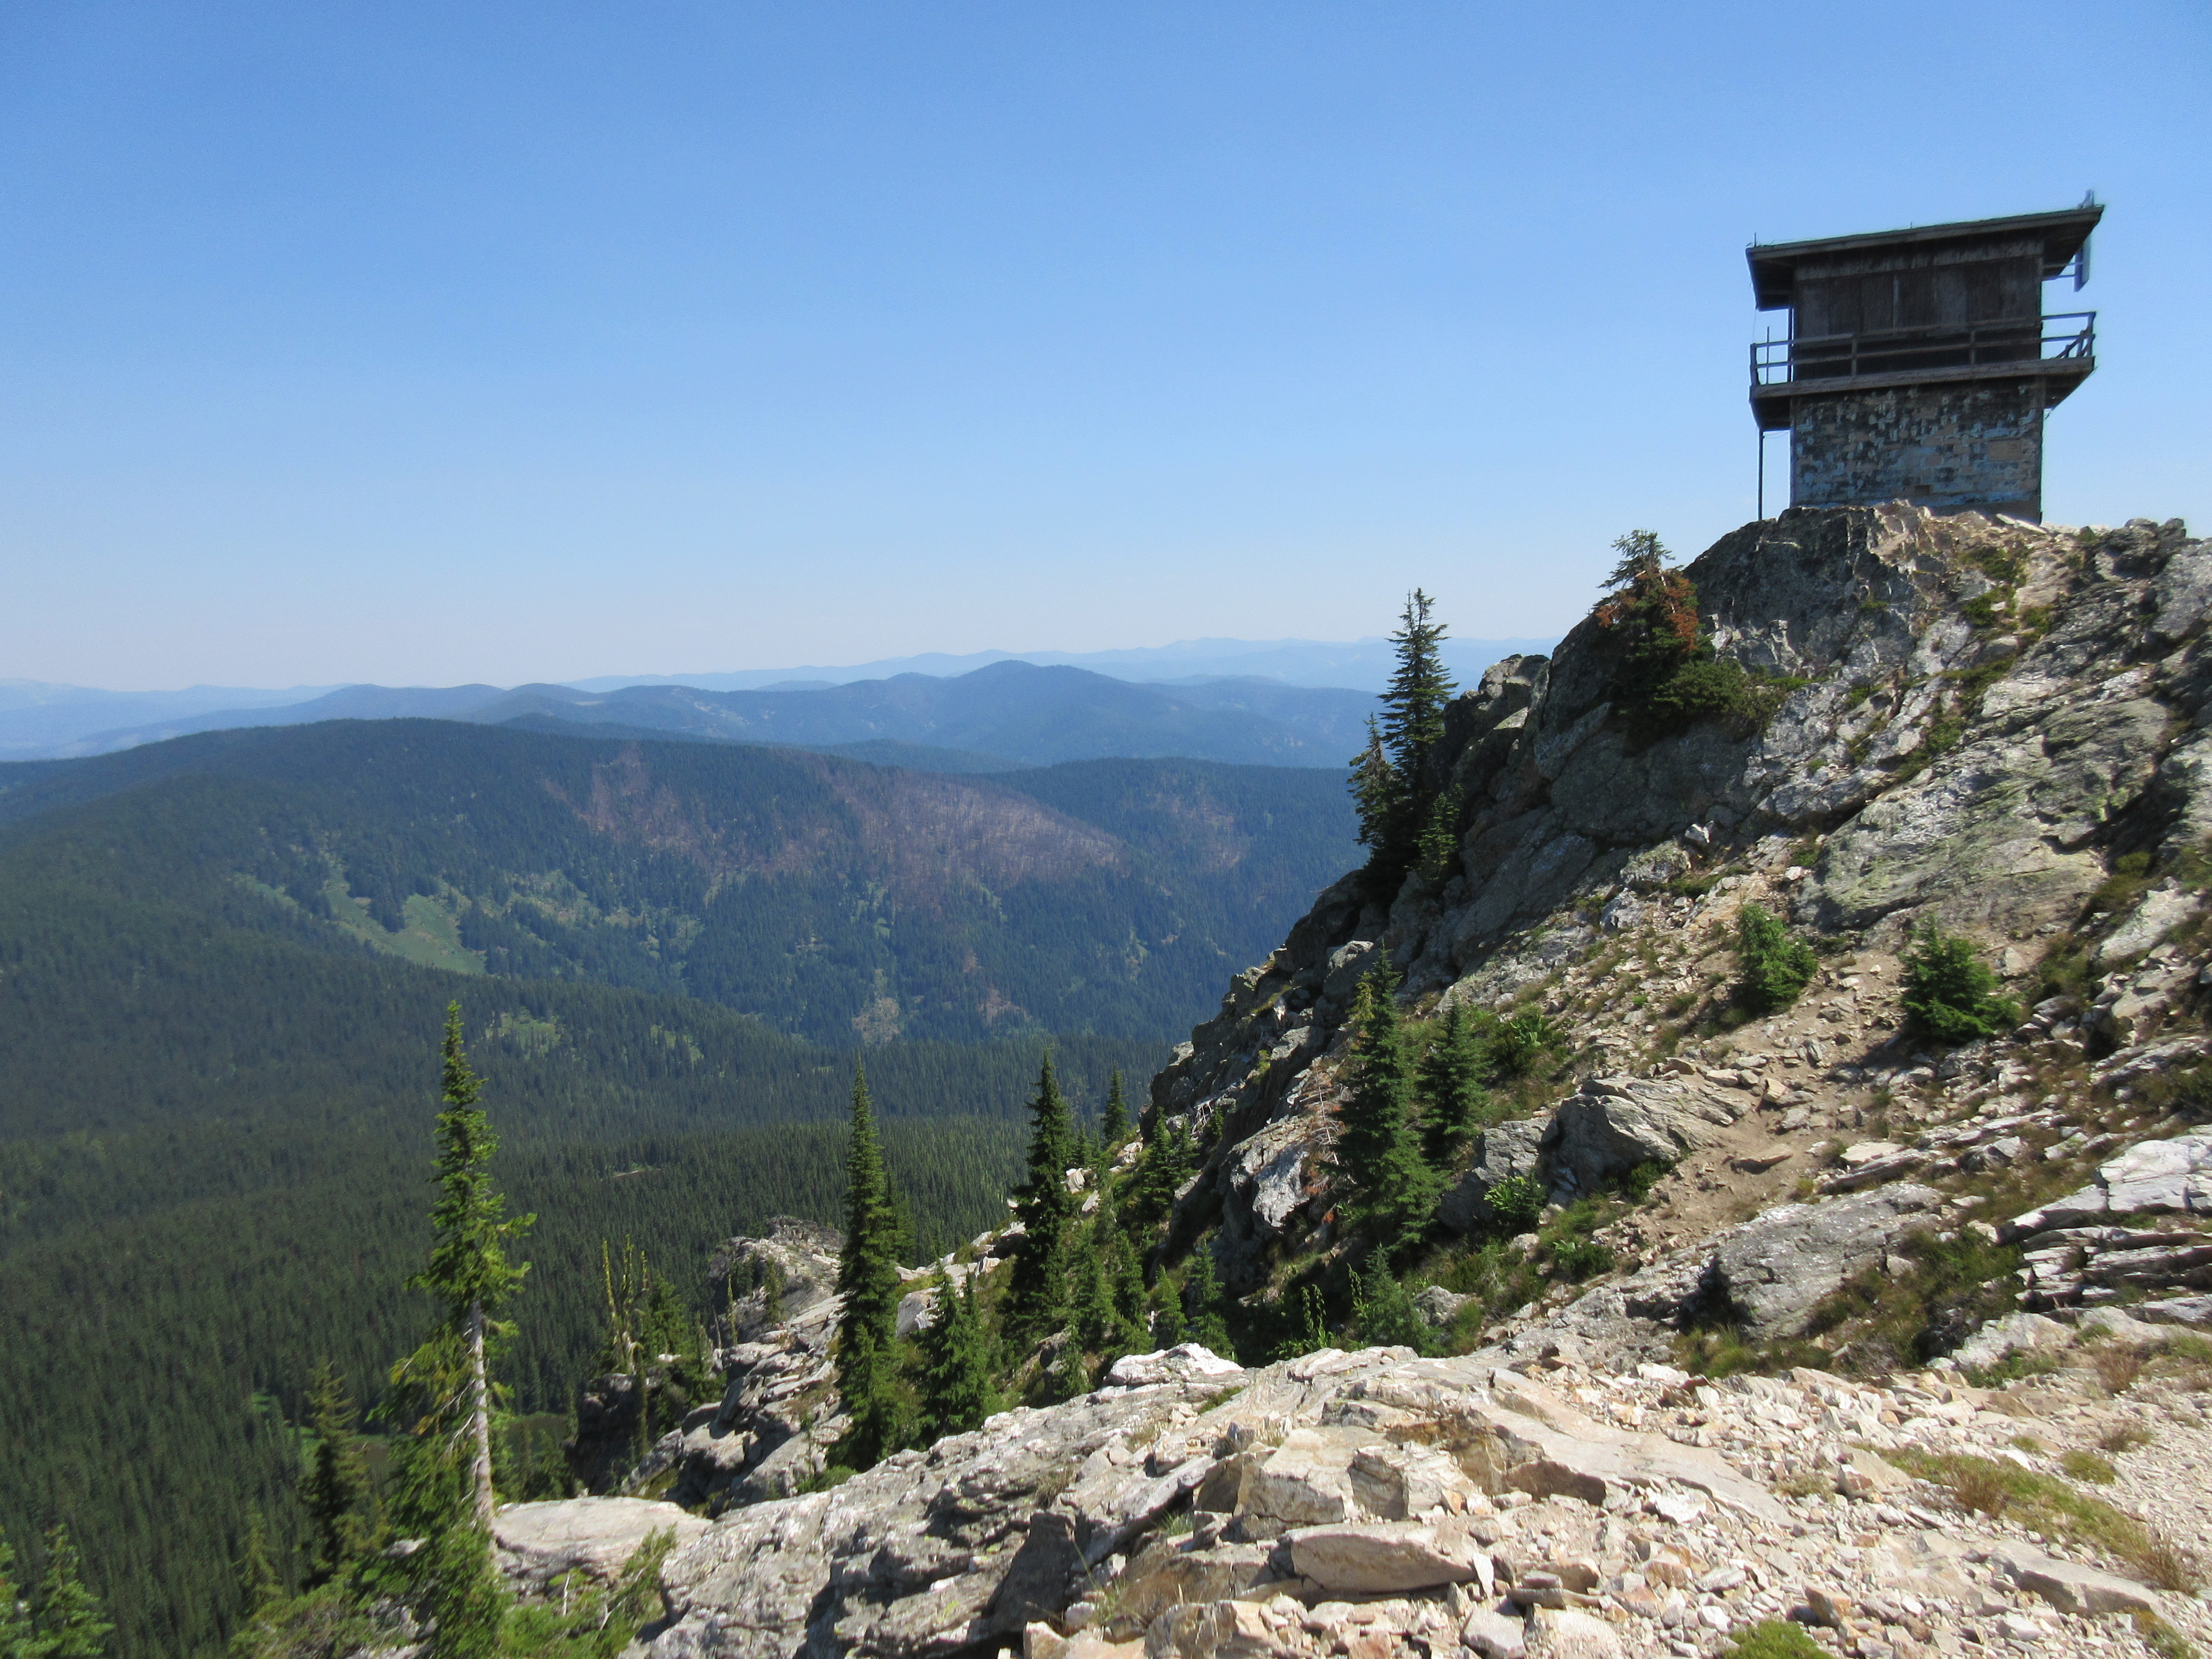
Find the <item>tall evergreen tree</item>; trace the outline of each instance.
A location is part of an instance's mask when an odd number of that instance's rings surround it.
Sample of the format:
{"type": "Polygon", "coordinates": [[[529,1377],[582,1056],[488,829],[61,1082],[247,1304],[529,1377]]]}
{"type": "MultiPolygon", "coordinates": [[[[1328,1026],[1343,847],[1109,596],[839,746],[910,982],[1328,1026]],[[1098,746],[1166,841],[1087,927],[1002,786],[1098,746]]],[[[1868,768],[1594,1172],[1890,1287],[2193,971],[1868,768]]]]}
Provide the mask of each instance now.
{"type": "Polygon", "coordinates": [[[1125,1212],[1127,1225],[1141,1238],[1170,1216],[1177,1192],[1200,1166],[1197,1148],[1182,1121],[1158,1120],[1130,1182],[1125,1212]]]}
{"type": "MultiPolygon", "coordinates": [[[[310,1589],[331,1581],[363,1554],[368,1544],[363,1508],[368,1491],[367,1462],[359,1441],[358,1412],[343,1378],[326,1358],[318,1366],[309,1390],[310,1422],[316,1443],[301,1495],[314,1535],[315,1560],[307,1581],[310,1589]]],[[[258,1510],[253,1522],[259,1528],[258,1510]]]]}
{"type": "Polygon", "coordinates": [[[1398,629],[1389,636],[1397,655],[1397,664],[1384,698],[1381,734],[1394,766],[1417,792],[1421,789],[1435,750],[1444,735],[1444,708],[1455,686],[1443,663],[1440,647],[1447,631],[1443,624],[1432,621],[1433,599],[1418,588],[1407,598],[1398,629]]]}
{"type": "Polygon", "coordinates": [[[1109,1148],[1118,1147],[1128,1139],[1132,1126],[1126,1103],[1121,1071],[1116,1066],[1110,1071],[1108,1091],[1101,1127],[1101,1136],[1105,1146],[1109,1148]]]}
{"type": "Polygon", "coordinates": [[[973,1275],[957,1290],[948,1278],[939,1279],[933,1297],[932,1322],[921,1337],[924,1362],[921,1381],[923,1429],[927,1440],[973,1431],[1002,1406],[992,1381],[990,1336],[976,1303],[973,1275]]]}
{"type": "Polygon", "coordinates": [[[1042,1067],[1037,1096],[1028,1103],[1033,1123],[1024,1182],[1016,1194],[1016,1212],[1025,1230],[1014,1256],[1006,1308],[1006,1324],[1010,1334],[1020,1340],[1034,1340],[1058,1329],[1067,1309],[1068,1231],[1079,1212],[1080,1196],[1068,1189],[1066,1172],[1075,1164],[1076,1142],[1072,1118],[1048,1055],[1042,1067]]]}
{"type": "Polygon", "coordinates": [[[1394,1000],[1398,976],[1379,952],[1377,964],[1360,981],[1351,1016],[1355,1057],[1350,1093],[1340,1109],[1336,1168],[1350,1187],[1343,1203],[1353,1227],[1386,1254],[1399,1251],[1425,1228],[1437,1200],[1439,1182],[1421,1156],[1409,1115],[1413,1082],[1406,1036],[1394,1000]]]}
{"type": "Polygon", "coordinates": [[[837,1282],[843,1300],[837,1335],[836,1370],[841,1395],[850,1425],[833,1455],[835,1462],[863,1471],[897,1448],[902,1437],[897,1382],[896,1316],[901,1285],[896,1254],[898,1224],[863,1071],[856,1065],[852,1098],[845,1237],[837,1282]]]}
{"type": "Polygon", "coordinates": [[[1482,1082],[1486,1062],[1480,1030],[1459,1002],[1447,1007],[1439,1027],[1419,1068],[1418,1086],[1423,1109],[1421,1116],[1423,1152],[1431,1166],[1441,1175],[1449,1174],[1471,1139],[1475,1124],[1489,1100],[1482,1082]]]}
{"type": "Polygon", "coordinates": [[[489,1168],[498,1143],[480,1102],[483,1085],[465,1058],[458,1002],[447,1010],[441,1057],[441,1109],[435,1121],[437,1198],[432,1208],[434,1238],[428,1268],[410,1279],[410,1287],[428,1290],[445,1305],[441,1337],[459,1352],[462,1375],[457,1438],[466,1449],[474,1524],[488,1545],[495,1508],[490,1424],[494,1401],[489,1366],[496,1346],[514,1335],[514,1326],[498,1316],[520,1290],[528,1266],[510,1264],[507,1251],[529,1231],[535,1216],[506,1217],[505,1200],[489,1168]]]}
{"type": "Polygon", "coordinates": [[[33,1604],[33,1614],[37,1632],[34,1650],[40,1659],[100,1659],[106,1637],[114,1627],[103,1619],[100,1604],[82,1581],[80,1554],[65,1525],[57,1523],[46,1540],[47,1561],[33,1604]]]}
{"type": "Polygon", "coordinates": [[[251,1614],[257,1618],[284,1601],[284,1591],[270,1558],[263,1513],[258,1504],[249,1510],[247,1531],[242,1555],[238,1564],[239,1579],[251,1614]]]}
{"type": "Polygon", "coordinates": [[[1218,1354],[1232,1357],[1233,1350],[1224,1312],[1224,1296],[1218,1277],[1210,1239],[1194,1249],[1185,1272],[1180,1294],[1183,1340],[1194,1342],[1218,1354]]]}
{"type": "Polygon", "coordinates": [[[1442,662],[1441,646],[1446,626],[1432,620],[1433,599],[1418,588],[1407,598],[1398,629],[1390,635],[1398,659],[1379,719],[1370,721],[1368,744],[1352,763],[1350,786],[1358,809],[1360,842],[1370,848],[1368,874],[1375,886],[1393,890],[1409,869],[1424,861],[1442,863],[1456,834],[1457,805],[1449,802],[1432,763],[1444,731],[1444,708],[1455,685],[1442,662]]]}
{"type": "Polygon", "coordinates": [[[29,1610],[15,1580],[15,1554],[5,1537],[0,1537],[0,1659],[35,1659],[35,1632],[29,1614],[29,1610]]]}

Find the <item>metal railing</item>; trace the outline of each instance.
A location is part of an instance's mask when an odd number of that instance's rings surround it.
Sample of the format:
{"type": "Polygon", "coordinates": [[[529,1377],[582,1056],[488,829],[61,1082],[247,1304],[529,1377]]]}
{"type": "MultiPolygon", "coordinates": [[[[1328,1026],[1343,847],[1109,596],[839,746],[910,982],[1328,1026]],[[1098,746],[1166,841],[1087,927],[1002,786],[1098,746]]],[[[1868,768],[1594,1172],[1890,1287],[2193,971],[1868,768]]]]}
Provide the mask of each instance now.
{"type": "Polygon", "coordinates": [[[1838,335],[1753,343],[1749,349],[1753,387],[1812,380],[1962,368],[2094,358],[2094,312],[2048,315],[2038,322],[2014,319],[1966,325],[1943,325],[1864,334],[1838,335]]]}

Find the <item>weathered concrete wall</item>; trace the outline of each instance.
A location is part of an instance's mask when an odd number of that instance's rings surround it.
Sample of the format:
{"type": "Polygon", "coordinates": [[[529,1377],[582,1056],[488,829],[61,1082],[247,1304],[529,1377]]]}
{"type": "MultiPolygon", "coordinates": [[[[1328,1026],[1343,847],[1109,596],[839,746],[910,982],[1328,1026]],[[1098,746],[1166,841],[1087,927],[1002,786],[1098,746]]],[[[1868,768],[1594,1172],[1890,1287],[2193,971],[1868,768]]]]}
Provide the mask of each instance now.
{"type": "Polygon", "coordinates": [[[1800,398],[1794,404],[1791,446],[1792,506],[1802,507],[1869,505],[1899,498],[1940,514],[1974,509],[2039,521],[2044,398],[2040,382],[2026,380],[1901,387],[1826,398],[1800,398]]]}

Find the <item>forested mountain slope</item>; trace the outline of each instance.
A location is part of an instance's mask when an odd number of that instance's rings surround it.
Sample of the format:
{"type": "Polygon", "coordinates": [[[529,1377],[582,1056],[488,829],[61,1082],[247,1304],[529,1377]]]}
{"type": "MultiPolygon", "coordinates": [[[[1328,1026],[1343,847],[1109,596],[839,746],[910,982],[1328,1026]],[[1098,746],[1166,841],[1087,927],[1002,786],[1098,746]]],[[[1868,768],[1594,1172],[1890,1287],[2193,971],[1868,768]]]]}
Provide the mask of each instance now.
{"type": "Polygon", "coordinates": [[[588,739],[428,720],[388,720],[208,734],[92,759],[0,767],[0,821],[15,821],[0,857],[0,896],[57,882],[179,906],[239,927],[350,952],[371,949],[464,973],[595,981],[720,1003],[815,1041],[981,1040],[1042,1030],[1150,1038],[1177,1035],[1209,1003],[1223,968],[1259,952],[1351,857],[1352,818],[1338,779],[1317,771],[1170,761],[1095,761],[990,778],[955,778],[762,747],[588,739]]]}
{"type": "MultiPolygon", "coordinates": [[[[714,1241],[781,1212],[831,1214],[841,1185],[839,1111],[851,1079],[852,1052],[811,1048],[713,1004],[582,983],[467,976],[325,942],[302,916],[275,933],[153,893],[123,895],[46,863],[33,885],[20,866],[54,846],[34,837],[0,857],[0,1530],[22,1540],[65,1519],[86,1548],[88,1571],[124,1626],[116,1653],[193,1653],[217,1646],[251,1503],[273,1498],[295,1475],[301,1389],[318,1358],[333,1358],[372,1399],[390,1358],[420,1340],[427,1310],[402,1282],[422,1261],[439,1011],[459,996],[504,1141],[501,1157],[520,1207],[544,1217],[528,1249],[535,1294],[511,1370],[521,1410],[564,1412],[597,1336],[599,1242],[633,1237],[677,1276],[690,1304],[709,1304],[698,1270],[714,1241]]],[[[932,1249],[996,1216],[1019,1155],[1014,1116],[1044,1047],[1042,1038],[987,1044],[896,1043],[868,1053],[896,1169],[932,1249]]],[[[1094,1104],[1113,1064],[1141,1076],[1163,1045],[1074,1036],[1054,1043],[1060,1062],[1094,1104]]],[[[282,1557],[289,1510],[266,1503],[282,1557]]],[[[128,866],[138,849],[118,839],[103,854],[128,866]]],[[[268,901],[239,889],[247,914],[268,901]]]]}
{"type": "MultiPolygon", "coordinates": [[[[509,1371],[521,1411],[565,1413],[598,1337],[600,1241],[633,1238],[677,1279],[687,1304],[713,1305],[701,1271],[712,1243],[782,1212],[830,1217],[841,1191],[842,1113],[860,1035],[840,1003],[818,1047],[690,990],[691,945],[720,939],[732,960],[772,938],[784,973],[750,982],[830,988],[844,970],[883,1000],[906,995],[904,953],[941,961],[963,939],[1002,990],[1135,1035],[1054,1032],[1032,1010],[957,1025],[960,1043],[901,1033],[864,1051],[921,1248],[937,1251],[999,1217],[1020,1154],[1014,1119],[1048,1043],[1077,1099],[1095,1111],[1113,1066],[1141,1079],[1166,1049],[1145,1027],[1188,994],[1159,965],[1216,978],[1223,944],[1304,902],[1281,870],[1341,860],[1334,778],[1181,763],[1102,763],[1026,775],[1019,790],[761,749],[588,741],[425,721],[220,734],[89,761],[10,769],[0,849],[0,1533],[24,1540],[66,1519],[121,1627],[116,1653],[212,1652],[238,1603],[234,1574],[251,1508],[266,1511],[280,1560],[296,1562],[283,1492],[296,1474],[302,1388],[319,1358],[334,1358],[372,1400],[390,1359],[421,1340],[427,1310],[402,1282],[422,1262],[440,1011],[457,997],[504,1143],[499,1158],[519,1208],[542,1216],[528,1248],[533,1296],[509,1371]],[[1067,988],[1090,946],[1079,925],[1152,939],[1137,969],[1085,997],[1067,988]],[[543,930],[507,922],[542,974],[483,971],[495,943],[477,933],[522,908],[543,930]],[[1020,929],[1066,907],[1079,927],[1038,940],[1020,929]],[[744,933],[750,898],[790,933],[744,933]]],[[[771,1005],[804,1030],[804,1000],[771,1005]]]]}

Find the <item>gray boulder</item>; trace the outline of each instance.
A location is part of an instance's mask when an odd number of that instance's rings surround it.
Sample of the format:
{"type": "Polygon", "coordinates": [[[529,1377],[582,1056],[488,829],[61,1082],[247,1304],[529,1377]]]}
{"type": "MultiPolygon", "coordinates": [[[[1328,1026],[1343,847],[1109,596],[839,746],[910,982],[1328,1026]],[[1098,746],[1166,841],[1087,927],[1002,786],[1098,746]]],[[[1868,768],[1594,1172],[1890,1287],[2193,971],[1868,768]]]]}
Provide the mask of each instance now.
{"type": "Polygon", "coordinates": [[[1722,1235],[1701,1290],[1704,1297],[1732,1305],[1754,1335],[1769,1338],[1798,1334],[1814,1306],[1854,1273],[1878,1261],[1907,1231],[1928,1224],[1941,1202],[1939,1193],[1918,1184],[1898,1183],[1872,1192],[1809,1204],[1781,1205],[1722,1235]]]}
{"type": "Polygon", "coordinates": [[[1549,1125],[1543,1120],[1520,1120],[1494,1125],[1483,1132],[1477,1143],[1474,1163],[1441,1199],[1437,1213],[1443,1224],[1455,1232],[1467,1233],[1490,1218],[1486,1198],[1490,1190],[1506,1177],[1535,1175],[1540,1166],[1542,1144],[1549,1125]]]}
{"type": "Polygon", "coordinates": [[[1711,1142],[1737,1115],[1717,1095],[1680,1081],[1596,1076],[1558,1106],[1541,1143],[1542,1159],[1555,1197],[1593,1193],[1640,1165],[1655,1163],[1670,1165],[1711,1142]]]}
{"type": "Polygon", "coordinates": [[[526,1595],[541,1595],[563,1574],[578,1571],[602,1583],[611,1583],[648,1535],[660,1530],[672,1531],[678,1548],[706,1532],[708,1523],[673,1504],[612,1496],[509,1504],[496,1512],[492,1533],[495,1563],[509,1583],[526,1595]]]}
{"type": "Polygon", "coordinates": [[[1332,1595],[1378,1595],[1479,1581],[1488,1564],[1486,1552],[1463,1523],[1404,1522],[1309,1527],[1288,1534],[1293,1565],[1299,1577],[1310,1580],[1332,1595]]]}

